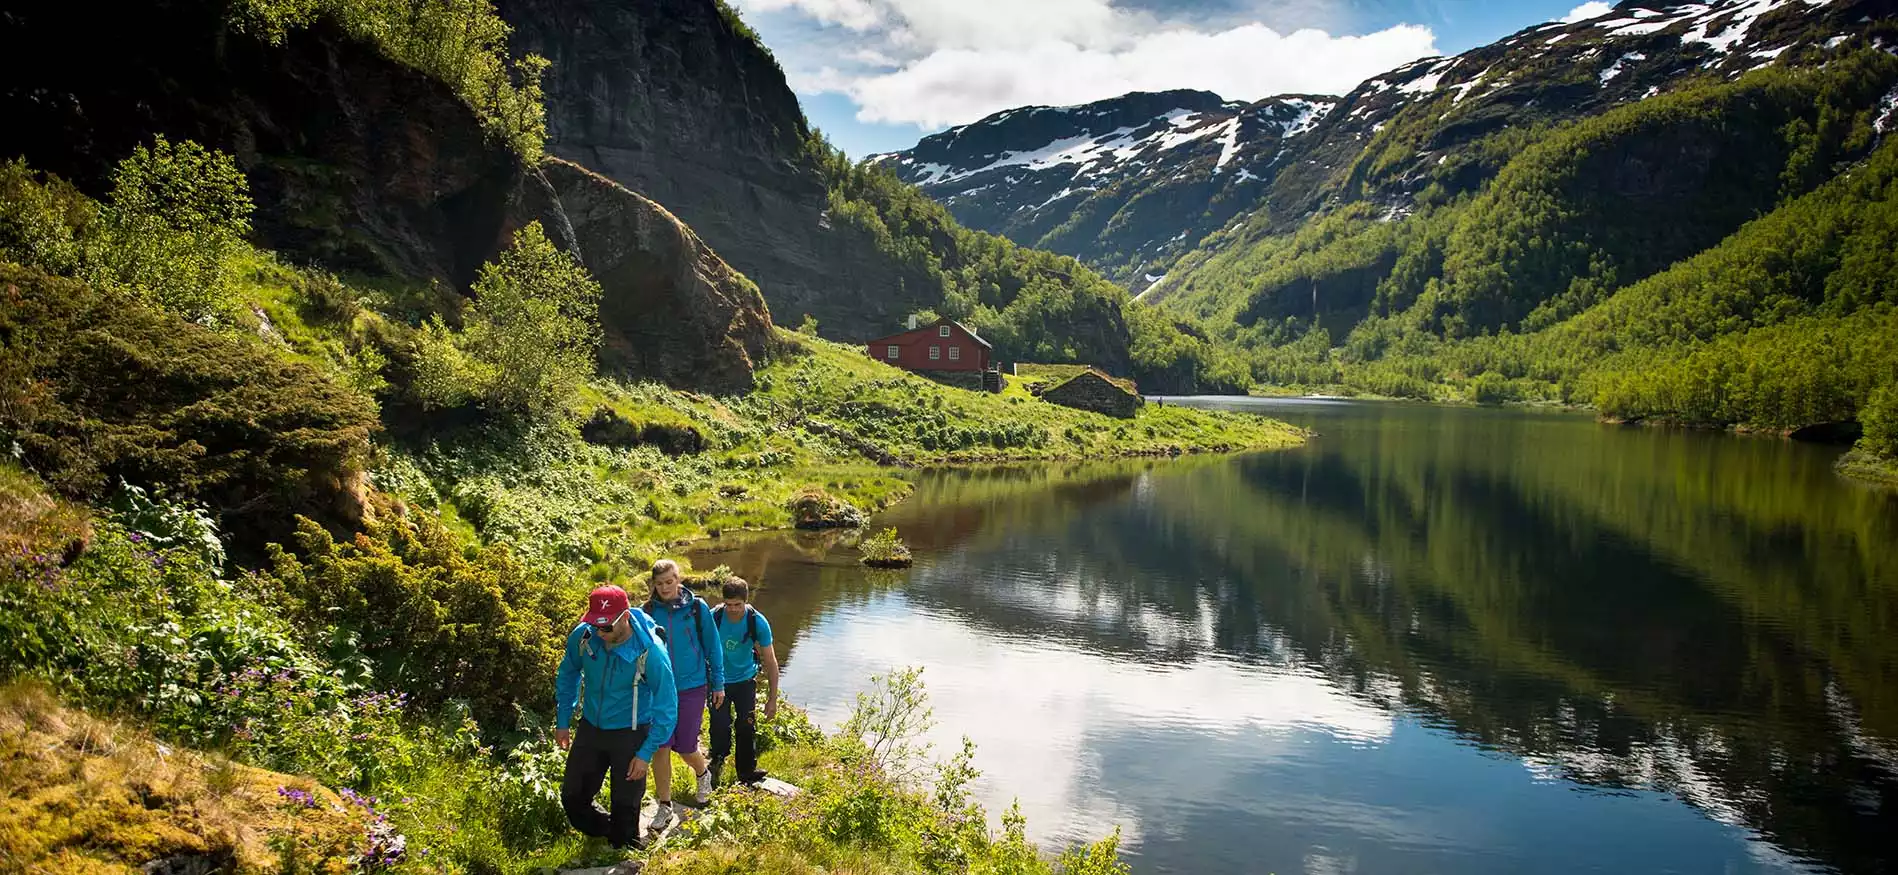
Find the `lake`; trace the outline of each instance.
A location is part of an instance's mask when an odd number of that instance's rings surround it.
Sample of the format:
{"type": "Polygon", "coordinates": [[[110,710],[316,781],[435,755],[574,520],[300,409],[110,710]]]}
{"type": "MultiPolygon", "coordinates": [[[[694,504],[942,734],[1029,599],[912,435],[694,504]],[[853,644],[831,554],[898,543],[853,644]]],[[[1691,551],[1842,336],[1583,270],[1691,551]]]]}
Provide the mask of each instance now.
{"type": "Polygon", "coordinates": [[[1841,479],[1830,468],[1838,449],[1725,434],[1610,426],[1573,414],[1354,402],[1232,398],[1167,400],[1274,415],[1318,432],[1302,449],[1231,456],[943,471],[924,476],[914,496],[873,522],[897,528],[915,552],[915,568],[897,573],[861,569],[846,534],[727,537],[692,553],[698,568],[725,563],[763,588],[756,601],[777,629],[788,697],[834,728],[871,674],[922,665],[937,723],[931,737],[946,756],[965,734],[977,743],[978,793],[994,817],[1015,798],[1045,848],[1121,831],[1124,856],[1138,873],[1887,872],[1898,870],[1898,495],[1841,479]]]}

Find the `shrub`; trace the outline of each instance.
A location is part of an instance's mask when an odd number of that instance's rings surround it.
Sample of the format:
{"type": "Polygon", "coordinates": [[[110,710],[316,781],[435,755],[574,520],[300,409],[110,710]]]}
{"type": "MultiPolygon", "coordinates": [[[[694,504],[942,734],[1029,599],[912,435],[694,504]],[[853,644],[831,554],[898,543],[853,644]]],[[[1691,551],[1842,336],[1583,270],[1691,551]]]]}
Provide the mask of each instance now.
{"type": "Polygon", "coordinates": [[[231,157],[188,140],[173,144],[160,135],[150,148],[140,146],[116,168],[107,206],[102,212],[104,240],[97,250],[99,262],[85,274],[94,281],[124,289],[188,319],[201,320],[226,313],[233,305],[235,275],[229,263],[250,229],[251,204],[245,178],[231,157]]]}
{"type": "Polygon", "coordinates": [[[78,273],[86,256],[85,238],[88,233],[96,233],[98,206],[65,180],[50,176],[42,178],[29,169],[22,158],[0,164],[0,259],[36,266],[50,273],[69,276],[78,273]]]}
{"type": "Polygon", "coordinates": [[[504,545],[476,549],[461,542],[428,515],[372,521],[351,541],[341,543],[309,519],[299,519],[295,554],[272,545],[270,578],[291,603],[291,616],[308,629],[342,629],[359,636],[361,651],[374,661],[380,681],[410,695],[420,706],[429,707],[454,699],[467,701],[478,720],[513,722],[519,703],[549,703],[546,686],[558,663],[572,612],[560,587],[528,570],[504,545]]]}
{"type": "Polygon", "coordinates": [[[1876,456],[1888,459],[1898,459],[1898,383],[1889,383],[1876,390],[1860,412],[1859,419],[1863,429],[1862,448],[1876,456]]]}
{"type": "Polygon", "coordinates": [[[556,248],[536,221],[517,232],[510,248],[480,270],[460,334],[450,331],[437,317],[414,336],[412,392],[425,408],[455,407],[475,399],[493,410],[528,415],[555,415],[571,408],[582,385],[593,373],[600,336],[599,309],[600,287],[573,256],[556,248]]]}
{"type": "Polygon", "coordinates": [[[926,772],[930,745],[921,739],[935,722],[922,681],[921,667],[907,667],[886,675],[872,676],[870,690],[858,693],[852,713],[840,731],[840,739],[847,743],[847,749],[862,757],[879,772],[899,782],[914,780],[926,772]]]}
{"type": "Polygon", "coordinates": [[[361,394],[334,383],[309,366],[289,360],[257,338],[216,332],[156,310],[140,299],[0,263],[0,375],[0,429],[18,440],[24,462],[68,496],[98,498],[115,481],[166,488],[178,497],[203,501],[222,516],[226,528],[274,531],[295,511],[326,519],[350,518],[358,511],[356,485],[377,422],[374,405],[361,394]]]}
{"type": "Polygon", "coordinates": [[[910,550],[897,534],[895,528],[887,528],[882,531],[862,541],[859,546],[862,562],[873,567],[899,567],[908,566],[911,561],[910,550]]]}
{"type": "Polygon", "coordinates": [[[39,178],[19,159],[0,166],[0,257],[59,275],[83,278],[96,285],[114,289],[192,321],[212,321],[229,313],[234,305],[236,274],[232,259],[244,246],[252,207],[246,181],[231,157],[186,140],[175,144],[160,135],[150,147],[140,146],[115,168],[107,204],[99,206],[58,177],[39,178]]]}

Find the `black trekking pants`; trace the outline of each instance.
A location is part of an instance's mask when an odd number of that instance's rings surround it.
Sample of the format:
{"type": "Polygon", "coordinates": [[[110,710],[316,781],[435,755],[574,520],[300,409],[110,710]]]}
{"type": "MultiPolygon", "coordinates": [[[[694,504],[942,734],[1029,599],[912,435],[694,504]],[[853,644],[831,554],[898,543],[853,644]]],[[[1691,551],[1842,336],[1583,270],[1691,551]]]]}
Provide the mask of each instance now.
{"type": "Polygon", "coordinates": [[[646,739],[650,725],[627,729],[602,730],[582,720],[577,721],[563,774],[561,800],[566,816],[575,829],[586,835],[606,838],[615,847],[627,846],[638,837],[640,808],[646,787],[646,779],[628,780],[627,775],[631,762],[646,739]],[[610,814],[602,814],[592,803],[603,781],[610,778],[610,814]]]}
{"type": "Polygon", "coordinates": [[[737,758],[735,764],[737,778],[742,782],[757,770],[756,731],[756,710],[757,680],[753,679],[725,685],[725,701],[713,711],[711,723],[712,755],[714,759],[722,759],[732,753],[732,740],[734,725],[734,709],[736,713],[737,758]]]}

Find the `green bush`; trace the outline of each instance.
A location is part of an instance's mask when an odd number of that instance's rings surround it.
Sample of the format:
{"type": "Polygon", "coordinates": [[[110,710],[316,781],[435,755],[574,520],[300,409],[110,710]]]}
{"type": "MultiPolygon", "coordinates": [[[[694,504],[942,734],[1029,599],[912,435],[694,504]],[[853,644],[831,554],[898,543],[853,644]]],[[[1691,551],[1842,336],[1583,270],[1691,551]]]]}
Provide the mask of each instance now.
{"type": "Polygon", "coordinates": [[[26,463],[68,496],[97,498],[118,480],[168,489],[177,496],[202,501],[224,516],[224,525],[247,532],[277,531],[295,511],[326,519],[347,518],[355,513],[359,478],[377,422],[374,405],[363,395],[334,383],[307,365],[291,362],[258,338],[210,330],[157,310],[138,298],[0,263],[0,372],[16,377],[0,383],[0,431],[19,443],[26,463]]]}
{"type": "Polygon", "coordinates": [[[100,207],[58,177],[39,178],[19,159],[0,166],[0,258],[116,290],[193,321],[214,321],[229,317],[235,305],[235,256],[244,249],[251,207],[245,178],[230,157],[187,140],[175,144],[160,135],[150,147],[140,146],[115,168],[109,200],[100,207]]]}
{"type": "Polygon", "coordinates": [[[230,263],[249,231],[251,206],[246,179],[230,157],[188,141],[172,144],[160,135],[151,148],[140,146],[116,168],[106,208],[101,212],[104,237],[97,251],[100,263],[86,275],[97,283],[125,288],[167,310],[196,321],[225,314],[234,306],[234,273],[230,263]]]}
{"type": "Polygon", "coordinates": [[[528,570],[504,545],[476,549],[458,539],[427,515],[368,521],[362,534],[342,544],[310,519],[299,520],[295,554],[272,545],[270,577],[288,599],[291,616],[306,629],[325,629],[324,638],[337,638],[337,629],[355,637],[356,647],[374,662],[377,678],[427,708],[452,700],[466,701],[479,721],[512,723],[522,703],[548,704],[546,692],[581,596],[528,570]]]}
{"type": "Polygon", "coordinates": [[[412,393],[428,408],[454,407],[475,399],[490,409],[517,414],[555,416],[570,411],[583,384],[593,375],[599,338],[599,286],[575,258],[555,247],[536,220],[517,232],[509,249],[481,269],[459,334],[448,330],[440,319],[433,320],[414,336],[412,393]]]}
{"type": "Polygon", "coordinates": [[[1863,428],[1862,448],[1876,456],[1888,459],[1898,459],[1898,383],[1888,383],[1873,392],[1865,406],[1860,411],[1859,420],[1863,428]]]}

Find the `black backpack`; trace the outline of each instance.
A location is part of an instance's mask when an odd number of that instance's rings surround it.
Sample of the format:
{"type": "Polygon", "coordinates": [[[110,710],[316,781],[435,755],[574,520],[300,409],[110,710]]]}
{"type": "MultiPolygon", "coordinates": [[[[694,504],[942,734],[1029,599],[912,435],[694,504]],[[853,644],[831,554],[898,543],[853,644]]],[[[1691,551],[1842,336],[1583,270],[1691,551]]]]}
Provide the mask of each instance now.
{"type": "MultiPolygon", "coordinates": [[[[754,643],[758,640],[757,627],[759,615],[751,606],[746,605],[746,630],[740,641],[746,643],[754,643]]],[[[716,611],[714,615],[714,624],[722,630],[724,611],[716,611]]]]}

